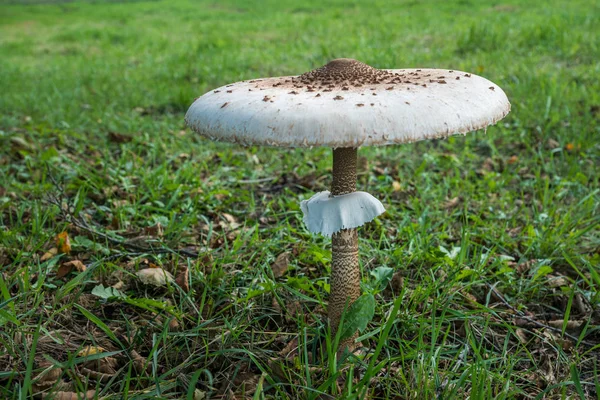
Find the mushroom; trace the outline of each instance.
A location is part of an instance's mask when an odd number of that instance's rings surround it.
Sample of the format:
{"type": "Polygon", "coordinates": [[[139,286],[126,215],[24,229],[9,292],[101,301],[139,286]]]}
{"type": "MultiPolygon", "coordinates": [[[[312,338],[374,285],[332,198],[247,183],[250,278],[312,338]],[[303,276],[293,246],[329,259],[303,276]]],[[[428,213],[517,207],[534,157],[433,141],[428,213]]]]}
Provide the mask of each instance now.
{"type": "MultiPolygon", "coordinates": [[[[368,193],[356,191],[357,150],[360,146],[400,144],[467,133],[495,123],[510,112],[510,104],[502,89],[482,77],[455,70],[427,69],[377,69],[352,59],[336,59],[321,67],[301,75],[257,79],[237,82],[204,94],[193,103],[185,117],[187,125],[201,135],[213,140],[233,142],[245,145],[259,145],[293,147],[327,146],[333,148],[333,180],[330,192],[320,192],[300,205],[309,231],[332,237],[331,289],[328,310],[331,333],[335,335],[343,313],[360,295],[360,276],[357,228],[384,212],[383,204],[368,193]]],[[[352,347],[354,337],[341,342],[341,348],[352,347]]]]}

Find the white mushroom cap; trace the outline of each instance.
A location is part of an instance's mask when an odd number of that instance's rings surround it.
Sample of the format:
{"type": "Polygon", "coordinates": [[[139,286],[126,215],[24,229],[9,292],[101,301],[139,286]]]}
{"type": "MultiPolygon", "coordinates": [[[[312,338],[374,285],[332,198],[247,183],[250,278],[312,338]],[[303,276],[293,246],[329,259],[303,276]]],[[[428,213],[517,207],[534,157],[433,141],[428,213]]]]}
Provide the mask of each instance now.
{"type": "Polygon", "coordinates": [[[501,88],[484,78],[457,70],[422,69],[379,70],[352,59],[337,59],[322,67],[299,76],[291,76],[250,80],[230,84],[204,94],[193,103],[186,115],[186,122],[193,130],[210,139],[250,145],[262,145],[292,147],[326,146],[335,148],[404,143],[433,138],[439,138],[480,129],[497,122],[510,112],[510,103],[501,88]]]}
{"type": "Polygon", "coordinates": [[[343,229],[350,229],[359,227],[369,222],[384,212],[385,209],[381,202],[368,193],[359,191],[337,196],[331,196],[329,191],[323,191],[316,194],[309,199],[301,202],[301,209],[304,216],[303,220],[309,231],[329,236],[343,229]]]}

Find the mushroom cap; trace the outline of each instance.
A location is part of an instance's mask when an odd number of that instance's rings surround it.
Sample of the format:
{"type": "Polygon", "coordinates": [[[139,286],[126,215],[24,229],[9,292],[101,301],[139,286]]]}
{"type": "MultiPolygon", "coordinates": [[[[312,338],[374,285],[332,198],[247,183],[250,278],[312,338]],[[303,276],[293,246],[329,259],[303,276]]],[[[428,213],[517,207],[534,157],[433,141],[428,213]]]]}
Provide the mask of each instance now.
{"type": "Polygon", "coordinates": [[[291,147],[353,147],[404,143],[465,133],[496,123],[510,112],[510,104],[502,89],[487,79],[463,71],[435,69],[402,69],[380,70],[351,59],[336,59],[322,67],[301,75],[258,79],[236,82],[211,91],[198,98],[190,107],[185,117],[187,125],[201,135],[213,140],[234,142],[244,145],[261,145],[291,147]]]}

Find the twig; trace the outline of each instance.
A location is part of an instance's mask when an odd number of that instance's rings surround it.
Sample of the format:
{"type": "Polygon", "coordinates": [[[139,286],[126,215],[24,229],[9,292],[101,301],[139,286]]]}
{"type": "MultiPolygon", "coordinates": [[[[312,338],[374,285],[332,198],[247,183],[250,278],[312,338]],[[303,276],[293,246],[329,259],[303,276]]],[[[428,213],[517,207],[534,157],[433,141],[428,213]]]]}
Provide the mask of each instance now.
{"type": "Polygon", "coordinates": [[[175,254],[192,258],[199,258],[198,253],[180,249],[160,248],[156,248],[140,246],[115,238],[92,227],[85,219],[75,216],[71,210],[71,206],[62,186],[53,176],[48,169],[48,175],[58,192],[58,196],[51,194],[47,196],[47,201],[51,204],[57,206],[59,210],[60,216],[63,220],[75,226],[80,229],[84,230],[92,235],[97,236],[115,245],[143,254],[175,254]],[[66,208],[62,206],[65,204],[66,208]]]}
{"type": "Polygon", "coordinates": [[[575,336],[568,333],[562,331],[562,329],[557,328],[544,324],[533,318],[529,317],[522,312],[518,310],[507,301],[502,294],[495,289],[495,285],[493,286],[486,282],[486,284],[488,287],[501,302],[521,318],[529,322],[538,327],[547,329],[561,334],[566,336],[575,341],[575,343],[580,343],[585,345],[589,347],[593,347],[597,345],[582,339],[581,340],[575,336]]]}

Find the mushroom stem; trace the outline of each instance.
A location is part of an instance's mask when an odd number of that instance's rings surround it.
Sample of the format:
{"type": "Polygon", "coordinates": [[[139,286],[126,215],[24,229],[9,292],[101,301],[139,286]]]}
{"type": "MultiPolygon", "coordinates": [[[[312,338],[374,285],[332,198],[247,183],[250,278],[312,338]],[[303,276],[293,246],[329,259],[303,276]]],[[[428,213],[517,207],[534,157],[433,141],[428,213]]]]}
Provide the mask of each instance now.
{"type": "MultiPolygon", "coordinates": [[[[360,273],[358,255],[358,238],[357,229],[344,229],[332,235],[332,256],[329,306],[328,312],[332,335],[335,337],[344,310],[352,304],[360,295],[360,273]]],[[[331,192],[332,196],[347,194],[356,191],[356,180],[357,148],[338,148],[333,150],[333,179],[331,192]]],[[[342,351],[346,348],[352,349],[352,344],[356,335],[341,342],[338,350],[342,351]]]]}

